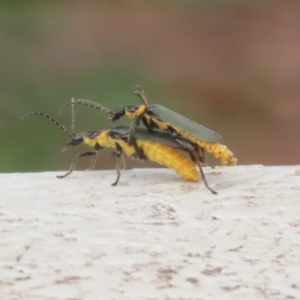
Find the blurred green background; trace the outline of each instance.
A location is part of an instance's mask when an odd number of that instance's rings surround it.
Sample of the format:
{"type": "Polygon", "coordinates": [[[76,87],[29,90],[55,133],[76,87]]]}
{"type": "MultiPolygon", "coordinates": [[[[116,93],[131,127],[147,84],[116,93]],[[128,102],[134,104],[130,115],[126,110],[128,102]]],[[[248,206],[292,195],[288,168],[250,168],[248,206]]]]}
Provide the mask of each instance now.
{"type": "MultiPolygon", "coordinates": [[[[218,132],[223,138],[223,143],[233,151],[241,164],[299,164],[300,137],[299,99],[300,93],[300,38],[299,34],[300,16],[300,1],[179,1],[35,1],[3,1],[0,5],[0,129],[1,135],[0,172],[39,171],[68,169],[73,157],[85,147],[60,153],[69,137],[48,121],[39,117],[27,118],[21,121],[21,116],[32,111],[40,111],[50,114],[66,126],[70,127],[70,111],[66,108],[60,118],[59,108],[73,97],[93,100],[111,108],[116,108],[121,105],[140,103],[133,93],[134,87],[138,84],[142,86],[150,102],[162,104],[218,132]]],[[[76,132],[110,127],[105,115],[86,107],[77,107],[76,132]]],[[[96,168],[113,168],[109,150],[104,150],[96,168]]],[[[128,159],[127,166],[144,166],[128,159]]],[[[90,163],[83,161],[78,168],[83,168],[90,163]]],[[[208,158],[211,164],[217,163],[214,159],[208,158]]]]}

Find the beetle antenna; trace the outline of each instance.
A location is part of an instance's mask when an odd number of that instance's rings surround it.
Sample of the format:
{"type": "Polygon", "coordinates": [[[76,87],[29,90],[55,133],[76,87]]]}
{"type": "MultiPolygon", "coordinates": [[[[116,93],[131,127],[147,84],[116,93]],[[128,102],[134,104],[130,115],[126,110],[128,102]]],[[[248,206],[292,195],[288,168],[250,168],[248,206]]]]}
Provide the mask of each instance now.
{"type": "Polygon", "coordinates": [[[135,95],[138,96],[145,105],[147,107],[149,107],[149,105],[146,97],[144,92],[140,86],[136,86],[136,88],[134,92],[135,95]]]}
{"type": "Polygon", "coordinates": [[[44,113],[40,112],[33,112],[26,114],[23,116],[22,115],[22,119],[29,116],[41,116],[46,118],[52,122],[57,126],[64,132],[68,134],[71,138],[73,138],[73,134],[69,133],[65,126],[61,125],[60,123],[50,116],[44,113]]]}
{"type": "Polygon", "coordinates": [[[100,105],[100,104],[89,100],[83,99],[77,99],[76,102],[78,104],[86,105],[87,106],[97,109],[101,111],[103,111],[107,113],[112,113],[112,111],[106,107],[102,105],[100,105]]]}
{"type": "Polygon", "coordinates": [[[98,103],[89,100],[83,99],[79,99],[75,100],[74,98],[74,102],[71,101],[71,102],[66,103],[62,106],[61,111],[65,106],[69,105],[73,105],[73,103],[82,105],[90,107],[97,109],[101,111],[103,111],[109,114],[113,113],[112,112],[111,110],[103,106],[98,103]]]}
{"type": "Polygon", "coordinates": [[[74,135],[75,129],[75,124],[76,106],[75,98],[73,97],[72,96],[71,103],[71,129],[72,135],[74,135]]]}

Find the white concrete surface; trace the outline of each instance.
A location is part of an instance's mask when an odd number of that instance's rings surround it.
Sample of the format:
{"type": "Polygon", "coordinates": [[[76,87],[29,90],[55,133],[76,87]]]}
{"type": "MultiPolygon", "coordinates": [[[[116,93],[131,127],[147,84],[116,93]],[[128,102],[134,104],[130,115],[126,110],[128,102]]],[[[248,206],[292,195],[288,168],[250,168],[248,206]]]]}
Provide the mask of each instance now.
{"type": "Polygon", "coordinates": [[[216,169],[205,168],[208,182],[219,194],[214,196],[201,184],[183,182],[173,170],[159,169],[137,169],[123,172],[118,187],[109,186],[115,179],[115,171],[98,171],[76,172],[66,179],[56,179],[55,175],[63,173],[0,174],[0,299],[62,299],[66,300],[105,299],[166,299],[170,300],[243,299],[300,299],[300,166],[273,167],[253,166],[239,166],[216,169]]]}

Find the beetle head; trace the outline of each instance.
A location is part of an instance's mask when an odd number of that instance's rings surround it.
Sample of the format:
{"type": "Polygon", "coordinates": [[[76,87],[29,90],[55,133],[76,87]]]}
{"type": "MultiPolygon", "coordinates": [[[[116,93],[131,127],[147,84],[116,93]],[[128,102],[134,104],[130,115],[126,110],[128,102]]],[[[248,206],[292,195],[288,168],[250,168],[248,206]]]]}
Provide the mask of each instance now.
{"type": "Polygon", "coordinates": [[[77,146],[83,143],[89,145],[89,146],[93,145],[96,141],[95,142],[95,138],[100,136],[102,132],[103,131],[97,130],[95,131],[89,131],[73,135],[72,139],[67,143],[67,147],[72,146],[77,146]]]}
{"type": "Polygon", "coordinates": [[[140,106],[135,105],[132,105],[128,106],[124,106],[119,108],[112,112],[110,112],[109,120],[111,120],[113,122],[119,119],[126,114],[129,117],[134,116],[134,113],[138,110],[140,106]]]}
{"type": "Polygon", "coordinates": [[[72,146],[77,146],[83,143],[84,142],[83,135],[83,134],[79,133],[81,134],[77,134],[73,136],[71,140],[67,143],[67,147],[72,146]]]}

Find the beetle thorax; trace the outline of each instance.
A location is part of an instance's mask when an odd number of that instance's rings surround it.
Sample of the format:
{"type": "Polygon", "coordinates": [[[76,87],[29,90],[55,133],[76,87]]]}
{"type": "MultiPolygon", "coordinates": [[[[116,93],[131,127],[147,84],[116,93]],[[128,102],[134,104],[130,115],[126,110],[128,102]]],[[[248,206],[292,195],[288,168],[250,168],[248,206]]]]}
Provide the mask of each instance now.
{"type": "Polygon", "coordinates": [[[141,105],[139,106],[133,105],[135,106],[128,106],[125,111],[125,115],[129,118],[132,119],[142,114],[142,112],[143,114],[146,108],[145,105],[141,105]]]}

